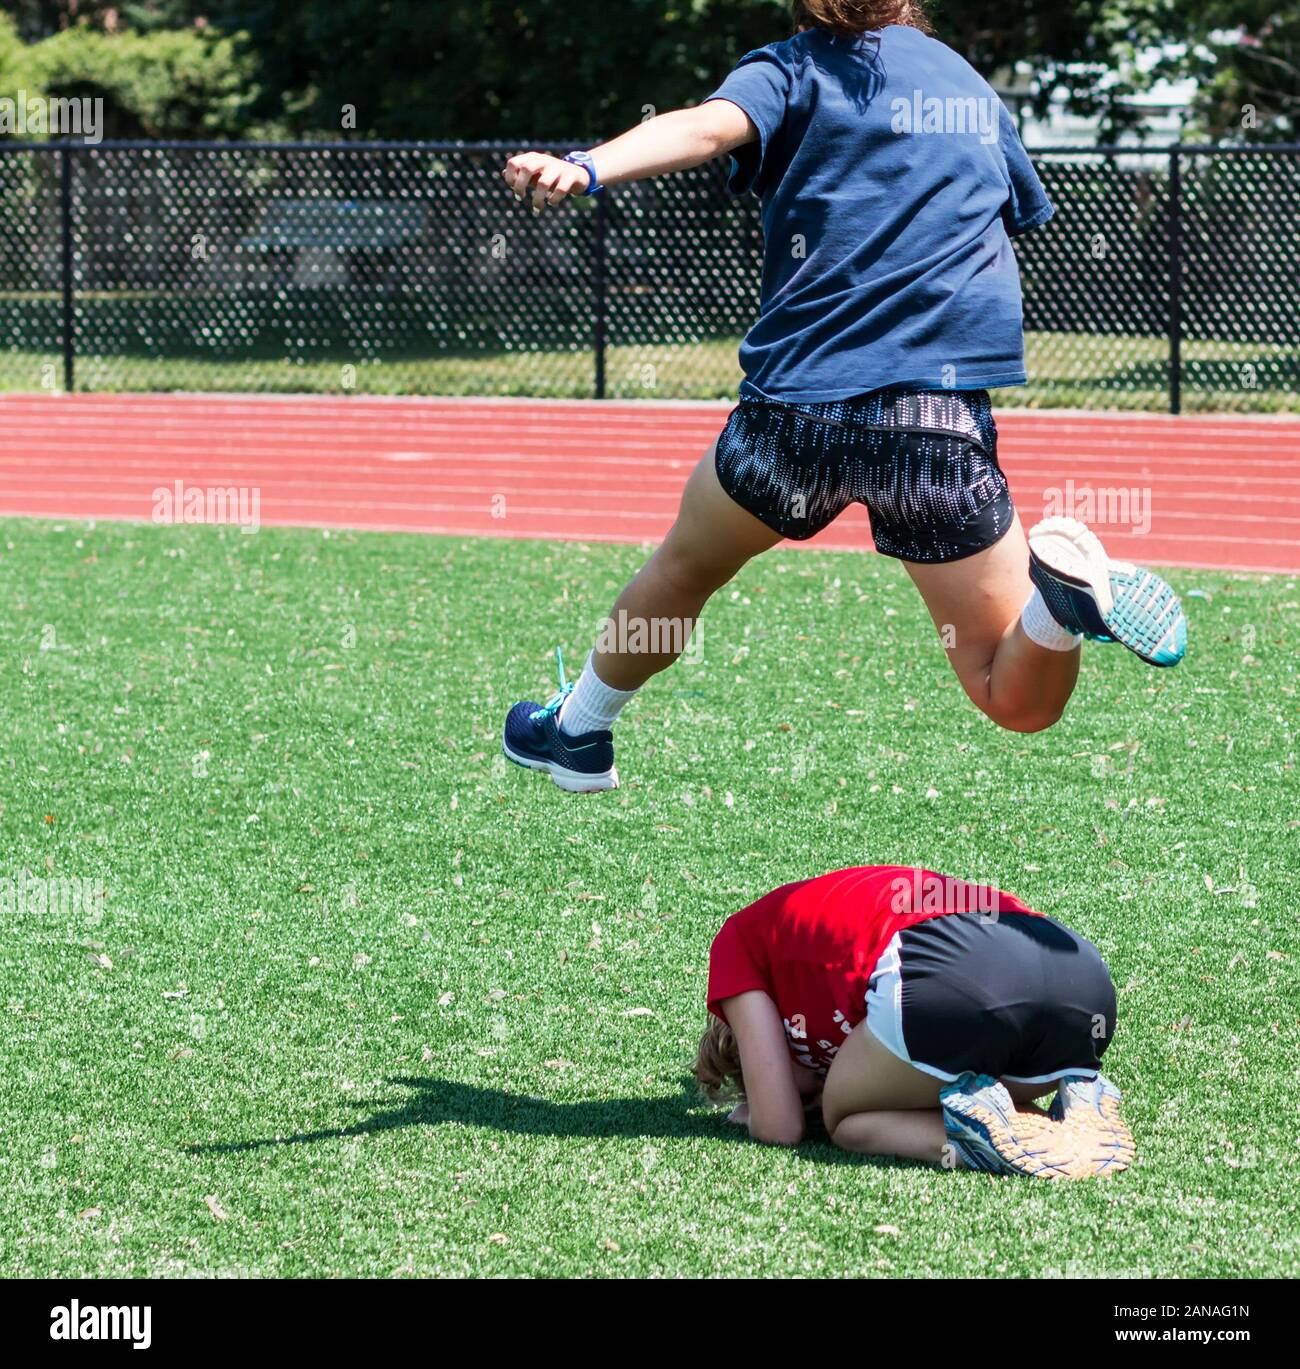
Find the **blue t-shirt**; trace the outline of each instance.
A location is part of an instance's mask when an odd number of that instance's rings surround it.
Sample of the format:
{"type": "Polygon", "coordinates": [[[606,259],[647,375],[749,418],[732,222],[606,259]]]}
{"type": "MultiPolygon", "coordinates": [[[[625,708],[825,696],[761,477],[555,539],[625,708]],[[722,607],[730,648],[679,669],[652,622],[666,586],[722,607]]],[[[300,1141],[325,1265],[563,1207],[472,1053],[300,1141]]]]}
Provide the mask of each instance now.
{"type": "Polygon", "coordinates": [[[945,45],[911,27],[891,25],[849,41],[815,28],[746,55],[710,99],[727,99],[749,114],[760,140],[735,149],[728,186],[736,194],[752,189],[760,196],[765,243],[760,315],[741,345],[742,392],[804,402],[841,399],[884,387],[973,389],[1025,383],[1019,270],[1008,238],[1045,222],[1054,211],[1000,99],[967,62],[945,45]]]}

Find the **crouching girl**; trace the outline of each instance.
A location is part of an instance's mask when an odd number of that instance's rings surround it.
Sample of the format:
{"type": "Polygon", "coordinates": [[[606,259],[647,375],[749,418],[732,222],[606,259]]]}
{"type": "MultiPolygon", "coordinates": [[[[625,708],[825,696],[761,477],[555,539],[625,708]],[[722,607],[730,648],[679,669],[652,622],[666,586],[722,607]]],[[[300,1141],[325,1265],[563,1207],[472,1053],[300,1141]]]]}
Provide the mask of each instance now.
{"type": "Polygon", "coordinates": [[[1003,1173],[1076,1178],[1117,1172],[1133,1161],[1133,1141],[1119,1114],[1119,1092],[1098,1070],[1115,1028],[1116,996],[1106,964],[1088,940],[1001,890],[907,867],[867,865],[784,885],[728,918],[712,943],[708,991],[710,1024],[700,1044],[694,1072],[708,1096],[739,1103],[731,1117],[761,1141],[792,1146],[803,1139],[807,1112],[818,1109],[832,1143],[851,1151],[1003,1173]],[[1055,1095],[1048,1111],[1029,1105],[1050,1092],[1055,1095]]]}

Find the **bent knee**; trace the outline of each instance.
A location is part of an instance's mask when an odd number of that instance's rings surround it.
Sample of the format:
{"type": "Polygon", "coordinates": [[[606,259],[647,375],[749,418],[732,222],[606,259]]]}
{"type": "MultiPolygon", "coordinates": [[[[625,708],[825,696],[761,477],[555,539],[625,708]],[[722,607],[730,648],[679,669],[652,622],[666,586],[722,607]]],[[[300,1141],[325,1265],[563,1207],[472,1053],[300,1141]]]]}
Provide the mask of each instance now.
{"type": "Polygon", "coordinates": [[[1058,722],[1064,713],[1064,705],[1056,707],[1039,707],[1016,710],[999,709],[991,706],[984,707],[983,711],[993,721],[1006,730],[1024,734],[1037,733],[1047,730],[1058,722]]]}
{"type": "Polygon", "coordinates": [[[841,1119],[841,1123],[827,1129],[830,1140],[838,1147],[858,1153],[889,1155],[895,1152],[886,1139],[883,1126],[877,1126],[875,1116],[870,1113],[858,1113],[853,1116],[853,1133],[851,1141],[843,1132],[841,1124],[849,1119],[841,1119]]]}

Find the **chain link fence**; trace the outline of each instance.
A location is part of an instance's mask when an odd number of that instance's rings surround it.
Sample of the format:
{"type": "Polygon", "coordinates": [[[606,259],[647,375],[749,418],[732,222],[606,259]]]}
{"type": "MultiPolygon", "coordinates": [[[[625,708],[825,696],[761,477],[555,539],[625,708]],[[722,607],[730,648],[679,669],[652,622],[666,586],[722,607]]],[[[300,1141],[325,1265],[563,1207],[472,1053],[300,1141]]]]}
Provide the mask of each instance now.
{"type": "MultiPolygon", "coordinates": [[[[740,379],[736,346],[757,311],[762,240],[757,201],[725,194],[723,163],[614,189],[536,216],[506,192],[498,171],[513,147],[497,144],[0,144],[0,389],[171,390],[695,398],[731,398],[740,379]]],[[[1074,149],[1033,154],[1058,213],[1049,226],[1016,241],[1023,279],[1029,387],[999,391],[1000,404],[1249,411],[1300,411],[1300,146],[1247,149],[1074,149]]]]}

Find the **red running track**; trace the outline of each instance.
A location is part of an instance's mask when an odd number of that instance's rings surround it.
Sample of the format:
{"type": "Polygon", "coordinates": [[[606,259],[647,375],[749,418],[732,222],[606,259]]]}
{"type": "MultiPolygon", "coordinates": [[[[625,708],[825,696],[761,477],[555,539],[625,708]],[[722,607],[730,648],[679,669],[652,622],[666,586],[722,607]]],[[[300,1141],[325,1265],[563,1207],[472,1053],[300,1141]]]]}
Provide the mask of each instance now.
{"type": "MultiPolygon", "coordinates": [[[[729,407],[726,403],[624,402],[229,395],[15,395],[0,396],[0,513],[74,519],[151,520],[159,487],[243,487],[257,494],[261,524],[328,526],[447,534],[626,542],[656,541],[669,528],[685,478],[720,428],[729,407]]],[[[999,411],[1000,456],[1026,524],[1046,510],[1052,489],[1085,517],[1084,500],[1111,491],[1137,491],[1135,502],[1112,505],[1093,520],[1114,556],[1157,564],[1285,572],[1300,571],[1300,418],[1014,410],[999,411]]],[[[866,512],[855,506],[811,544],[826,548],[870,549],[866,512]]]]}

